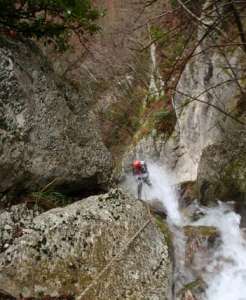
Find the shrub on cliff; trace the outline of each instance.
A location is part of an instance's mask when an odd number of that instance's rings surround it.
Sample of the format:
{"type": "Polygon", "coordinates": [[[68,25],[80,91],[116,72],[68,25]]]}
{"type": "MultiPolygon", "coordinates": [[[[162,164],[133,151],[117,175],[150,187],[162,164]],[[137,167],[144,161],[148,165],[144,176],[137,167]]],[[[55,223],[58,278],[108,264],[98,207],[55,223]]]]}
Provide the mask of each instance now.
{"type": "Polygon", "coordinates": [[[36,38],[46,37],[56,42],[61,49],[67,45],[69,34],[74,33],[81,37],[86,33],[95,33],[99,28],[95,21],[100,17],[100,12],[92,5],[90,0],[8,0],[0,0],[0,31],[12,34],[20,33],[27,37],[38,37],[36,38]]]}

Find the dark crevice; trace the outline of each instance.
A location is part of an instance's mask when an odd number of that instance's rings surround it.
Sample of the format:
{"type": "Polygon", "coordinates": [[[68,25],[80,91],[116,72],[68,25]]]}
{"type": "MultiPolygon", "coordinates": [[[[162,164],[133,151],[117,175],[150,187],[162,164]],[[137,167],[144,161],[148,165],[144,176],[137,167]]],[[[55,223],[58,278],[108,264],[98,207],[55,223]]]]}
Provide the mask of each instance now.
{"type": "Polygon", "coordinates": [[[17,299],[12,296],[8,294],[1,290],[0,291],[0,300],[15,300],[17,299]]]}
{"type": "Polygon", "coordinates": [[[26,298],[21,295],[17,298],[14,297],[10,295],[3,293],[5,292],[0,292],[0,300],[75,300],[75,297],[71,295],[67,295],[55,297],[47,296],[43,296],[36,298],[32,297],[26,298]]]}
{"type": "Polygon", "coordinates": [[[85,198],[89,196],[96,195],[107,192],[108,190],[107,186],[98,183],[97,176],[86,179],[83,179],[78,181],[63,183],[58,183],[54,188],[54,190],[58,191],[63,194],[67,196],[74,197],[82,199],[85,198]]]}
{"type": "Polygon", "coordinates": [[[46,188],[45,184],[41,187],[33,189],[26,188],[23,184],[16,185],[15,189],[11,189],[1,194],[0,200],[0,209],[6,209],[10,207],[21,203],[26,203],[30,209],[35,205],[38,205],[41,209],[46,211],[56,207],[65,206],[88,197],[106,193],[109,189],[107,185],[98,183],[97,175],[89,178],[76,181],[66,182],[56,182],[52,185],[46,188]]]}

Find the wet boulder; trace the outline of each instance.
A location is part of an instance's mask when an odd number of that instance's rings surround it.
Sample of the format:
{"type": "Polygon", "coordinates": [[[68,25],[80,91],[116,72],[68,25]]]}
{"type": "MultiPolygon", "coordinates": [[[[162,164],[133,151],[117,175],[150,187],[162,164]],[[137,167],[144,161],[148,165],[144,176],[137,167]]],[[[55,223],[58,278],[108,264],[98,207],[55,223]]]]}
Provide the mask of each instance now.
{"type": "Polygon", "coordinates": [[[246,153],[245,148],[246,144],[245,131],[241,131],[235,132],[234,135],[227,138],[222,142],[208,147],[204,150],[199,166],[198,173],[198,188],[200,201],[205,204],[212,203],[217,200],[226,201],[236,201],[239,203],[245,202],[246,184],[246,153]]]}
{"type": "Polygon", "coordinates": [[[176,291],[176,296],[177,300],[198,300],[204,298],[207,285],[203,277],[208,263],[210,262],[211,255],[216,247],[219,240],[219,234],[218,230],[214,227],[210,226],[202,226],[186,225],[183,229],[185,245],[184,257],[185,257],[184,261],[182,283],[176,291]]]}
{"type": "MultiPolygon", "coordinates": [[[[212,247],[213,247],[215,243],[217,238],[219,238],[219,234],[217,229],[215,227],[209,226],[194,226],[188,225],[184,227],[184,232],[186,239],[185,263],[185,264],[191,269],[197,270],[196,269],[197,260],[199,260],[201,256],[204,256],[204,261],[207,254],[209,256],[209,252],[212,247]]],[[[200,266],[200,262],[198,262],[199,268],[200,266]]]]}

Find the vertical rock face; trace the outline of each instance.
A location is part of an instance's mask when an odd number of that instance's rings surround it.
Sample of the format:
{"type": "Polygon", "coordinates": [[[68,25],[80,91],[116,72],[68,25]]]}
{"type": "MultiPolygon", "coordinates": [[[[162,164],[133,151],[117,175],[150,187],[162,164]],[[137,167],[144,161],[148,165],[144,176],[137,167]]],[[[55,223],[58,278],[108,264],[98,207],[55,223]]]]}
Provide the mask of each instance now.
{"type": "Polygon", "coordinates": [[[171,300],[172,263],[169,254],[165,234],[151,220],[145,228],[141,228],[149,219],[149,215],[145,206],[139,201],[130,198],[118,190],[113,190],[106,195],[94,196],[83,200],[64,208],[58,208],[36,216],[31,210],[28,218],[26,210],[16,208],[0,214],[0,224],[4,221],[7,225],[1,229],[1,236],[6,238],[0,254],[0,290],[15,297],[45,298],[65,296],[80,299],[79,295],[93,282],[92,288],[88,290],[82,299],[93,300],[123,299],[162,300],[171,300]],[[14,235],[13,211],[15,212],[20,234],[14,235]],[[118,255],[120,255],[101,277],[97,278],[98,274],[118,255]],[[136,235],[135,239],[129,242],[136,235]]]}
{"type": "Polygon", "coordinates": [[[62,186],[65,190],[69,184],[71,190],[96,188],[104,185],[108,179],[111,167],[111,157],[101,141],[96,125],[94,116],[89,109],[86,99],[81,97],[77,91],[67,84],[58,80],[45,59],[33,44],[19,41],[9,41],[0,39],[0,74],[1,78],[0,89],[0,192],[5,192],[9,190],[28,189],[32,190],[49,182],[57,177],[55,185],[62,186]]]}
{"type": "MultiPolygon", "coordinates": [[[[179,82],[175,99],[175,105],[178,119],[179,141],[179,147],[182,149],[183,155],[178,163],[177,168],[182,165],[181,173],[185,180],[195,180],[197,177],[197,170],[203,150],[208,146],[223,140],[225,131],[237,128],[238,123],[232,119],[235,114],[236,108],[239,101],[239,91],[237,83],[227,64],[231,65],[235,72],[240,66],[240,62],[244,54],[241,49],[238,49],[227,55],[226,59],[222,54],[217,51],[207,51],[203,54],[199,55],[188,63],[179,82]]],[[[214,42],[211,40],[201,45],[197,51],[202,52],[214,42]]],[[[240,77],[239,71],[236,76],[240,77]]]]}

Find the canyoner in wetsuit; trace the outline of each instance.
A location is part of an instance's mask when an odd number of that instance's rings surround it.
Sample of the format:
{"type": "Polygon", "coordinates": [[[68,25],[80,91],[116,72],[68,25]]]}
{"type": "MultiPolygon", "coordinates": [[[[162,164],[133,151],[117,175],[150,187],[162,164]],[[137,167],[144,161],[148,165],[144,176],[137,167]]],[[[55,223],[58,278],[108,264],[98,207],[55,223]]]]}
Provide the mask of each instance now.
{"type": "Polygon", "coordinates": [[[141,200],[142,196],[142,191],[143,183],[145,183],[149,186],[151,186],[151,183],[149,179],[149,175],[146,163],[145,161],[135,160],[134,160],[132,165],[133,175],[135,176],[137,183],[137,195],[139,200],[141,200]]]}

